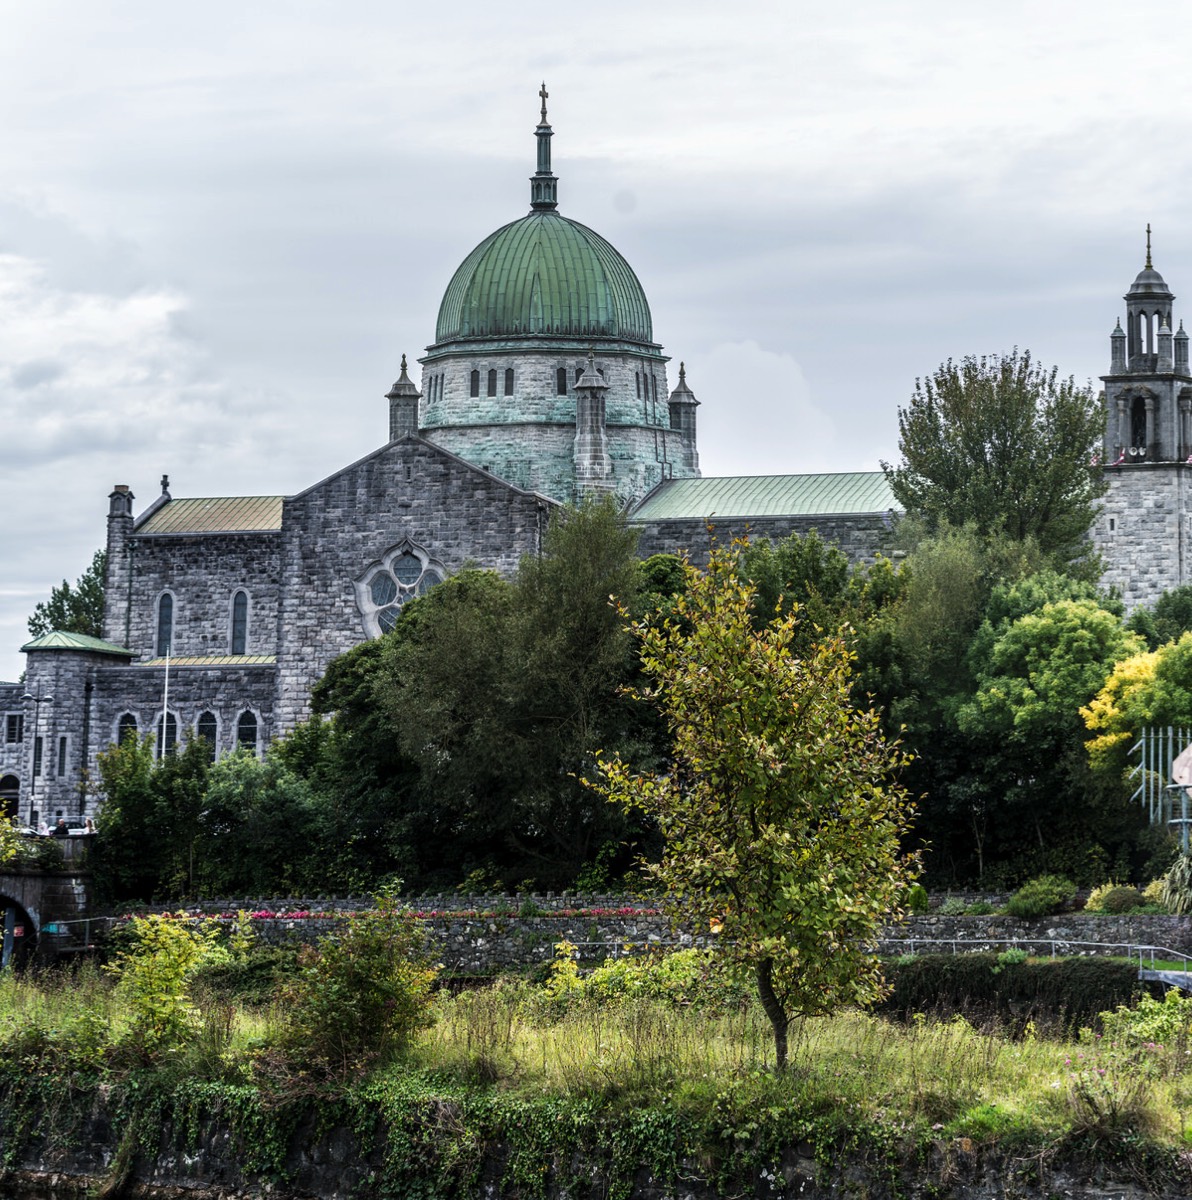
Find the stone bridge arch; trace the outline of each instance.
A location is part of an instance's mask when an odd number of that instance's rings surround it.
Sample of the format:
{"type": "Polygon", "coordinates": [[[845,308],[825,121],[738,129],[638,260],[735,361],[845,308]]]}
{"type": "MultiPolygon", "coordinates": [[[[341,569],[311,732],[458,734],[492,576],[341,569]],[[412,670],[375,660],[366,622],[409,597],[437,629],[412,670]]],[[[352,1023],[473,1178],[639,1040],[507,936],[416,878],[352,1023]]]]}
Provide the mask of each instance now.
{"type": "Polygon", "coordinates": [[[0,969],[23,966],[36,952],[39,940],[35,917],[14,897],[0,890],[0,917],[2,921],[3,933],[0,954],[0,969]]]}
{"type": "Polygon", "coordinates": [[[0,904],[3,908],[4,936],[3,963],[26,961],[35,954],[40,958],[53,958],[68,944],[71,923],[85,921],[91,914],[90,878],[87,871],[68,870],[40,871],[25,869],[0,872],[0,904]]]}

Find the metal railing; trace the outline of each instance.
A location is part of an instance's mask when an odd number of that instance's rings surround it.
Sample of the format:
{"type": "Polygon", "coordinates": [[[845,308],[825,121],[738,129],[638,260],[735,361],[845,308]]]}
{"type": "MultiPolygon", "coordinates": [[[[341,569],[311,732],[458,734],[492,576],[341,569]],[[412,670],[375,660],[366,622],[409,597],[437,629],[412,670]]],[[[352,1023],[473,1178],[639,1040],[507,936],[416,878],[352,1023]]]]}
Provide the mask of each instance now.
{"type": "Polygon", "coordinates": [[[973,953],[998,947],[1025,950],[1034,956],[1040,956],[1039,947],[1045,947],[1049,957],[1104,956],[1137,959],[1140,971],[1144,969],[1154,970],[1155,960],[1182,962],[1184,974],[1192,974],[1192,955],[1169,948],[1146,944],[1097,942],[1055,938],[956,938],[934,939],[909,937],[905,938],[881,938],[880,947],[884,953],[897,946],[906,947],[905,953],[973,953]]]}

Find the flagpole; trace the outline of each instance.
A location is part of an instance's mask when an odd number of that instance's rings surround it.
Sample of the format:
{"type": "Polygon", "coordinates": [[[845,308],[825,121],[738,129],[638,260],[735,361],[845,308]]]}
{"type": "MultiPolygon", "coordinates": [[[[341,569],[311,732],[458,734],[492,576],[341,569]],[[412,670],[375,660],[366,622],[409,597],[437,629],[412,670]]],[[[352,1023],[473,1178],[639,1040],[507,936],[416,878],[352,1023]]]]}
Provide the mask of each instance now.
{"type": "Polygon", "coordinates": [[[163,703],[162,728],[158,756],[159,762],[164,758],[167,736],[168,714],[169,677],[170,655],[171,645],[167,642],[165,653],[165,673],[163,693],[163,703]]]}

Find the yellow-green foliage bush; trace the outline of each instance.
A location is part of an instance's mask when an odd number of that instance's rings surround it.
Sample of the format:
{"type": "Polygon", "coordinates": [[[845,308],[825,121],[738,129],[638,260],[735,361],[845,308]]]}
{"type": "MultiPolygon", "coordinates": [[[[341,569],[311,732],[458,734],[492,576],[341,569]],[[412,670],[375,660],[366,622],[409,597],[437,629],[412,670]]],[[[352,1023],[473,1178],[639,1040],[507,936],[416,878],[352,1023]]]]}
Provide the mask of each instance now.
{"type": "Polygon", "coordinates": [[[1142,895],[1137,889],[1128,885],[1122,885],[1111,881],[1092,890],[1085,905],[1086,911],[1093,913],[1120,914],[1129,912],[1141,906],[1144,902],[1142,895]]]}
{"type": "Polygon", "coordinates": [[[1147,884],[1142,893],[1144,903],[1149,906],[1166,907],[1164,899],[1164,879],[1160,877],[1147,884]]]}
{"type": "Polygon", "coordinates": [[[116,994],[126,1005],[130,1018],[124,1037],[145,1053],[168,1049],[187,1040],[197,1031],[197,1017],[187,986],[204,961],[221,952],[216,946],[220,931],[214,926],[165,913],[131,918],[129,948],[119,951],[107,969],[117,977],[116,994]]]}

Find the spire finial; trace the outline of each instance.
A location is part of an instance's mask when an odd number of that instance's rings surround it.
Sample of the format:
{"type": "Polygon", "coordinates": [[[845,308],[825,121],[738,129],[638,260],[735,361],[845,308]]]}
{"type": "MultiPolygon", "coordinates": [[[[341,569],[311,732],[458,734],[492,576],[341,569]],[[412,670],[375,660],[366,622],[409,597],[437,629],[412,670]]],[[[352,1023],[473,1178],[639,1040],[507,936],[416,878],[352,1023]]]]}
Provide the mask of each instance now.
{"type": "Polygon", "coordinates": [[[679,374],[680,384],[685,383],[685,362],[681,361],[680,366],[679,374]]]}
{"type": "Polygon", "coordinates": [[[1152,265],[1151,248],[1151,227],[1149,221],[1146,227],[1146,258],[1145,267],[1148,269],[1153,269],[1152,265]]]}
{"type": "Polygon", "coordinates": [[[401,372],[406,374],[407,368],[407,358],[404,352],[401,357],[401,372]]]}
{"type": "Polygon", "coordinates": [[[539,93],[542,102],[540,121],[535,134],[537,141],[537,172],[531,179],[531,208],[537,211],[549,211],[557,208],[557,179],[553,174],[551,168],[550,140],[554,133],[547,121],[546,101],[549,94],[543,81],[539,93]]]}

